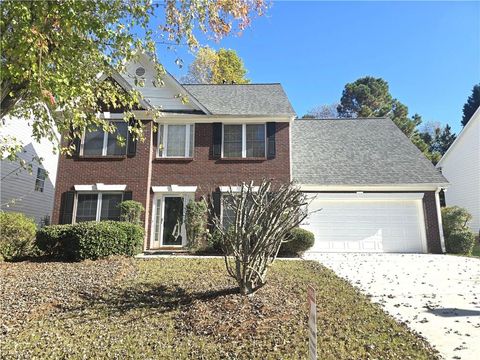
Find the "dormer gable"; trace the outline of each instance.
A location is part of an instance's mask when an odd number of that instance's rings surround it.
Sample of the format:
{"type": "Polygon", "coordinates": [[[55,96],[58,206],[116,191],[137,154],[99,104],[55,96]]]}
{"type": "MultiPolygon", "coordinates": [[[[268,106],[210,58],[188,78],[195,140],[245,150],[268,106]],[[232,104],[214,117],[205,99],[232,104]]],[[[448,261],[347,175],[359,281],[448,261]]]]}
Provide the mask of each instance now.
{"type": "Polygon", "coordinates": [[[140,92],[143,97],[145,102],[148,103],[150,108],[166,111],[197,112],[208,114],[208,110],[193,97],[172,75],[167,72],[159,77],[153,61],[148,55],[140,54],[134,60],[126,64],[125,72],[120,75],[128,84],[132,88],[140,92]]]}

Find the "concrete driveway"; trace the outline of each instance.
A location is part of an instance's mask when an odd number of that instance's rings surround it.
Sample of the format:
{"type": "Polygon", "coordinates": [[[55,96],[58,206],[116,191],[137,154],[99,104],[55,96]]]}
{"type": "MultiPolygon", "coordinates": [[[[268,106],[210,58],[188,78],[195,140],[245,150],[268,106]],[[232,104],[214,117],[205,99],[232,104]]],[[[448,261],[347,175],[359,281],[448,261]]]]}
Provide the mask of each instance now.
{"type": "Polygon", "coordinates": [[[480,359],[480,259],[443,255],[410,254],[313,253],[305,255],[306,259],[317,260],[334,271],[340,276],[346,279],[363,292],[371,296],[372,301],[381,304],[386,311],[398,320],[404,322],[412,329],[424,336],[447,359],[480,359]]]}

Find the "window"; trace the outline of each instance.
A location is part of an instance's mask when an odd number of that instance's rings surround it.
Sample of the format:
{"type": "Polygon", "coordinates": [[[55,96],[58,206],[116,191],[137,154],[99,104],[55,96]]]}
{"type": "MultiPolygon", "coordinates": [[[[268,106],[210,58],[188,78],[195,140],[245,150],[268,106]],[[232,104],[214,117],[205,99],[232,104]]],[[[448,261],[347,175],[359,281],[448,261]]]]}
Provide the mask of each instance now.
{"type": "Polygon", "coordinates": [[[222,195],[222,219],[221,217],[223,227],[226,228],[230,227],[234,223],[236,214],[234,210],[229,206],[232,200],[231,201],[232,196],[230,195],[222,195]]]}
{"type": "Polygon", "coordinates": [[[194,125],[192,124],[181,125],[173,124],[165,124],[159,125],[158,136],[158,157],[170,157],[177,158],[182,157],[189,158],[193,158],[194,142],[194,125]]]}
{"type": "Polygon", "coordinates": [[[75,222],[110,220],[120,220],[120,210],[119,205],[122,201],[123,197],[123,193],[78,193],[77,197],[77,201],[75,222]]]}
{"type": "Polygon", "coordinates": [[[101,127],[85,133],[83,141],[82,154],[84,156],[117,156],[126,155],[126,142],[128,134],[128,124],[123,121],[116,121],[111,123],[113,123],[115,127],[115,131],[112,133],[105,132],[101,127]],[[124,144],[120,145],[118,141],[120,135],[124,140],[124,144]]]}
{"type": "Polygon", "coordinates": [[[223,125],[223,158],[232,158],[239,157],[243,158],[250,157],[265,157],[266,149],[266,135],[265,124],[245,124],[241,125],[223,125]]]}
{"type": "Polygon", "coordinates": [[[35,184],[35,191],[43,192],[44,190],[45,180],[47,175],[45,170],[41,168],[38,168],[37,173],[35,184]]]}

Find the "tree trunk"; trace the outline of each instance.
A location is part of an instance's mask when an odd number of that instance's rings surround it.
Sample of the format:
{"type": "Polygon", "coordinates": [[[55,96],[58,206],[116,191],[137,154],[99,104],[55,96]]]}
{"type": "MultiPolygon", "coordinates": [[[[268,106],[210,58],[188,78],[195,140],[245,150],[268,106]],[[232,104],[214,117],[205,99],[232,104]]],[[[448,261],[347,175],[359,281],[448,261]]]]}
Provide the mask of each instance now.
{"type": "Polygon", "coordinates": [[[24,82],[15,85],[11,85],[7,82],[6,84],[2,84],[1,96],[0,119],[7,115],[7,114],[11,112],[15,105],[22,99],[25,92],[27,88],[28,82],[24,80],[24,82]],[[13,96],[10,94],[13,93],[13,96]]]}

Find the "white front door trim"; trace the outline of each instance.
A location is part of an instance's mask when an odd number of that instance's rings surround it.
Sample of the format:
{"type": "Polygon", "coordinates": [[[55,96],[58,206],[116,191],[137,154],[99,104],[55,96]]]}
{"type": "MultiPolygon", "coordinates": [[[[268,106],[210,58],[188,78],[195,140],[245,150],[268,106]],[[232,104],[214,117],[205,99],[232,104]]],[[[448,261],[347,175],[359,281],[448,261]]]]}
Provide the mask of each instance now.
{"type": "MultiPolygon", "coordinates": [[[[163,247],[163,230],[164,216],[165,198],[170,197],[179,197],[183,198],[184,205],[183,208],[183,215],[185,220],[186,206],[190,200],[194,200],[195,194],[196,186],[186,187],[177,187],[175,184],[170,186],[151,186],[154,193],[152,200],[151,230],[150,233],[149,249],[157,249],[163,247]],[[160,200],[160,209],[159,223],[157,224],[158,201],[160,200]],[[180,188],[191,190],[187,192],[172,191],[172,186],[175,191],[180,188]],[[155,232],[158,226],[158,237],[155,239],[155,232]],[[168,190],[166,191],[158,191],[160,188],[168,190]],[[193,187],[195,190],[192,191],[193,187]]],[[[186,246],[187,243],[186,234],[185,222],[183,222],[181,231],[182,237],[182,245],[164,245],[170,247],[176,247],[180,248],[186,246]]]]}

